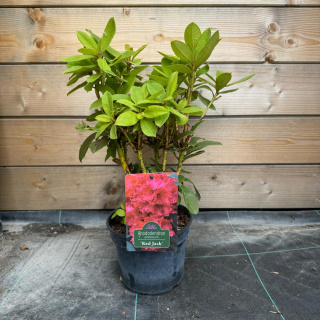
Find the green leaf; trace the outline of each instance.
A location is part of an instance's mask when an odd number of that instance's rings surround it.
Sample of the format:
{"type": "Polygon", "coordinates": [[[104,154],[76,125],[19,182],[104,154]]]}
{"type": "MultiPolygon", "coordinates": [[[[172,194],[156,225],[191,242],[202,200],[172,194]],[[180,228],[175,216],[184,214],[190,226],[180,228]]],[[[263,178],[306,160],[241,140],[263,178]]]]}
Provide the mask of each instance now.
{"type": "Polygon", "coordinates": [[[107,63],[105,59],[101,58],[100,57],[97,61],[98,64],[101,69],[105,72],[109,71],[111,70],[110,66],[107,63]]]}
{"type": "Polygon", "coordinates": [[[166,98],[169,97],[173,96],[173,94],[175,91],[177,87],[178,73],[179,72],[173,72],[170,77],[168,81],[168,84],[166,90],[166,98]]]}
{"type": "Polygon", "coordinates": [[[152,96],[156,94],[158,95],[159,92],[164,91],[164,87],[160,84],[155,82],[148,82],[147,84],[147,88],[149,92],[152,96]]]}
{"type": "Polygon", "coordinates": [[[60,62],[66,62],[75,61],[79,61],[93,58],[95,56],[91,55],[73,55],[75,56],[71,56],[61,59],[60,62]]]}
{"type": "Polygon", "coordinates": [[[184,43],[180,41],[176,40],[172,41],[171,42],[171,47],[174,53],[182,60],[191,62],[192,60],[192,53],[190,48],[184,43]]]}
{"type": "Polygon", "coordinates": [[[162,127],[167,120],[169,118],[170,114],[168,111],[167,113],[162,115],[155,118],[155,123],[158,127],[162,127]]]}
{"type": "Polygon", "coordinates": [[[105,159],[105,161],[109,160],[107,159],[111,157],[113,158],[116,158],[116,146],[114,141],[112,140],[111,139],[108,145],[108,148],[107,153],[105,159]]]}
{"type": "Polygon", "coordinates": [[[172,61],[164,57],[163,57],[161,61],[161,63],[162,69],[166,76],[167,77],[169,78],[173,71],[169,68],[172,64],[172,61]]]}
{"type": "Polygon", "coordinates": [[[232,86],[232,85],[240,83],[248,80],[254,76],[255,76],[255,74],[251,74],[253,75],[248,76],[237,81],[229,84],[226,86],[232,86]]]}
{"type": "Polygon", "coordinates": [[[116,210],[116,212],[112,215],[111,219],[112,219],[117,216],[124,217],[126,216],[126,214],[125,210],[121,209],[120,209],[116,210]]]}
{"type": "Polygon", "coordinates": [[[98,46],[97,44],[92,37],[91,37],[86,33],[81,31],[77,31],[77,36],[82,45],[86,48],[94,50],[96,53],[97,55],[98,51],[98,46]]]}
{"type": "Polygon", "coordinates": [[[192,106],[184,108],[181,112],[184,113],[194,114],[197,113],[196,115],[200,115],[198,114],[201,113],[200,116],[202,115],[204,110],[201,107],[192,106]]]}
{"type": "Polygon", "coordinates": [[[78,52],[86,55],[96,55],[97,53],[95,50],[86,48],[82,48],[78,49],[78,52]]]}
{"type": "Polygon", "coordinates": [[[178,111],[171,107],[169,108],[171,113],[172,113],[176,116],[177,122],[180,125],[186,124],[188,121],[188,117],[182,114],[178,111]]]}
{"type": "Polygon", "coordinates": [[[127,106],[131,109],[138,112],[139,110],[139,108],[135,107],[135,106],[133,102],[126,99],[121,99],[117,101],[119,103],[127,106]]]}
{"type": "Polygon", "coordinates": [[[187,102],[185,98],[181,99],[183,100],[180,100],[177,106],[177,109],[180,111],[185,108],[185,107],[187,103],[187,102]]]}
{"type": "MultiPolygon", "coordinates": [[[[201,102],[207,107],[210,103],[212,104],[211,102],[211,101],[204,97],[200,94],[198,96],[201,102]]],[[[212,105],[209,107],[211,110],[213,106],[213,110],[215,110],[214,106],[212,105]]]]}
{"type": "Polygon", "coordinates": [[[94,153],[98,151],[104,147],[108,144],[109,140],[107,137],[103,137],[100,139],[92,142],[89,147],[90,147],[91,152],[94,153]]]}
{"type": "Polygon", "coordinates": [[[141,101],[146,99],[146,97],[142,89],[143,88],[133,86],[130,91],[132,102],[133,100],[136,104],[139,103],[141,101]]]}
{"type": "Polygon", "coordinates": [[[142,51],[146,48],[148,44],[146,44],[142,46],[136,50],[134,55],[132,57],[133,59],[142,51]]]}
{"type": "Polygon", "coordinates": [[[128,95],[124,94],[114,94],[113,96],[113,100],[126,100],[131,101],[130,97],[128,95]]]}
{"type": "Polygon", "coordinates": [[[210,39],[211,35],[211,29],[209,28],[207,28],[201,35],[199,39],[195,50],[196,54],[196,56],[198,55],[200,51],[204,48],[208,40],[210,39]]]}
{"type": "Polygon", "coordinates": [[[168,112],[164,107],[155,105],[150,105],[152,106],[148,106],[144,111],[144,116],[148,118],[155,118],[162,115],[167,114],[168,112]]]}
{"type": "Polygon", "coordinates": [[[114,123],[111,127],[110,132],[110,138],[113,139],[117,139],[117,128],[115,124],[114,123]]]}
{"type": "Polygon", "coordinates": [[[175,65],[170,65],[169,68],[175,71],[177,71],[181,73],[191,74],[192,73],[191,69],[187,66],[182,64],[173,64],[175,65]]]}
{"type": "Polygon", "coordinates": [[[196,193],[196,196],[198,200],[201,200],[201,196],[198,190],[195,185],[190,179],[185,177],[184,179],[184,183],[185,181],[190,183],[190,185],[191,183],[196,193]]]}
{"type": "Polygon", "coordinates": [[[219,37],[219,31],[216,31],[207,42],[203,48],[199,53],[196,59],[196,61],[195,66],[198,67],[207,61],[216,45],[218,44],[220,40],[219,37]]]}
{"type": "Polygon", "coordinates": [[[182,191],[183,198],[187,208],[193,214],[198,214],[199,210],[198,203],[198,201],[194,193],[190,191],[190,189],[183,185],[180,186],[180,187],[182,191]]]}
{"type": "Polygon", "coordinates": [[[99,100],[94,101],[91,105],[89,109],[89,110],[94,109],[102,108],[102,99],[97,99],[99,100]]]}
{"type": "Polygon", "coordinates": [[[133,85],[134,85],[136,76],[135,74],[131,74],[127,79],[126,77],[127,82],[121,87],[120,87],[118,92],[117,93],[123,94],[127,94],[130,90],[133,85]]]}
{"type": "Polygon", "coordinates": [[[91,36],[97,44],[98,44],[98,43],[100,39],[99,37],[90,30],[88,29],[85,30],[91,35],[91,36]]]}
{"type": "Polygon", "coordinates": [[[77,86],[71,90],[67,93],[67,96],[79,89],[83,87],[88,83],[86,81],[82,83],[77,86]]]}
{"type": "Polygon", "coordinates": [[[216,72],[216,78],[217,78],[222,74],[225,72],[218,70],[216,72]]]}
{"type": "Polygon", "coordinates": [[[163,53],[159,51],[157,52],[166,58],[174,62],[180,61],[178,60],[180,59],[172,55],[168,55],[163,53]]]}
{"type": "Polygon", "coordinates": [[[86,125],[84,123],[80,123],[75,126],[77,127],[75,127],[78,132],[83,133],[88,131],[89,130],[91,129],[86,125]]]}
{"type": "Polygon", "coordinates": [[[199,155],[205,153],[205,151],[203,150],[199,150],[201,151],[196,152],[184,157],[184,161],[185,161],[191,158],[199,155]]]}
{"type": "Polygon", "coordinates": [[[238,90],[240,88],[236,88],[236,89],[227,90],[219,92],[220,94],[224,94],[234,92],[238,90]]]}
{"type": "Polygon", "coordinates": [[[88,77],[87,78],[86,80],[88,83],[93,82],[94,82],[101,77],[101,76],[102,75],[97,73],[92,75],[88,77]]]}
{"type": "Polygon", "coordinates": [[[85,139],[80,148],[79,153],[79,159],[81,163],[86,154],[92,141],[93,141],[95,137],[95,133],[93,133],[85,139]]]}
{"type": "Polygon", "coordinates": [[[98,121],[100,121],[106,123],[112,123],[112,121],[111,117],[107,115],[101,114],[102,115],[97,115],[95,119],[98,121]]]}
{"type": "Polygon", "coordinates": [[[146,75],[150,78],[149,79],[157,81],[158,83],[164,86],[166,86],[168,82],[168,79],[163,77],[150,74],[148,74],[146,75]]]}
{"type": "Polygon", "coordinates": [[[195,132],[194,131],[198,128],[197,127],[204,122],[204,120],[202,120],[196,123],[196,124],[192,126],[191,131],[195,132]]]}
{"type": "Polygon", "coordinates": [[[185,137],[186,137],[193,134],[193,132],[191,131],[186,131],[181,133],[174,139],[178,141],[185,137]]]}
{"type": "Polygon", "coordinates": [[[86,121],[93,122],[91,121],[96,121],[95,117],[100,114],[101,114],[101,111],[97,111],[94,113],[89,115],[86,119],[86,121]]]}
{"type": "Polygon", "coordinates": [[[110,18],[105,28],[103,35],[100,40],[99,43],[100,52],[102,52],[106,50],[106,48],[111,42],[116,32],[116,26],[115,21],[113,16],[112,18],[110,18]]]}
{"type": "Polygon", "coordinates": [[[187,153],[186,154],[188,155],[193,152],[197,151],[211,145],[223,145],[219,142],[213,141],[202,141],[198,143],[193,147],[187,149],[187,153]]]}
{"type": "Polygon", "coordinates": [[[102,125],[100,126],[98,131],[95,136],[95,139],[99,139],[98,138],[105,130],[110,124],[110,122],[108,123],[102,123],[102,125]]]}
{"type": "Polygon", "coordinates": [[[113,120],[114,116],[114,112],[113,99],[112,94],[108,91],[107,91],[103,94],[102,99],[102,106],[106,114],[110,116],[113,120]]]}
{"type": "Polygon", "coordinates": [[[146,99],[151,101],[156,98],[159,97],[159,98],[158,102],[159,100],[160,104],[163,99],[160,98],[163,98],[158,96],[162,95],[164,99],[164,94],[163,96],[162,93],[165,93],[165,90],[163,89],[161,90],[158,92],[157,92],[154,94],[148,97],[148,98],[146,99]]]}
{"type": "Polygon", "coordinates": [[[202,75],[207,73],[209,70],[209,66],[207,63],[205,66],[197,70],[196,75],[196,77],[198,77],[202,75]]]}
{"type": "Polygon", "coordinates": [[[116,125],[121,126],[131,126],[137,123],[138,121],[137,114],[131,111],[127,111],[119,115],[115,123],[116,125]]]}
{"type": "Polygon", "coordinates": [[[85,90],[88,92],[92,90],[94,84],[92,83],[94,82],[91,82],[87,83],[88,84],[84,87],[84,91],[85,90]]]}
{"type": "Polygon", "coordinates": [[[186,27],[184,34],[185,43],[191,48],[195,48],[201,35],[201,31],[199,27],[193,22],[186,27]]]}
{"type": "Polygon", "coordinates": [[[141,128],[143,133],[147,136],[152,137],[156,137],[157,130],[157,126],[154,124],[152,120],[145,118],[144,118],[140,120],[141,128]]]}
{"type": "Polygon", "coordinates": [[[225,87],[228,84],[232,77],[232,74],[230,73],[221,73],[216,79],[216,90],[219,91],[225,87]]]}

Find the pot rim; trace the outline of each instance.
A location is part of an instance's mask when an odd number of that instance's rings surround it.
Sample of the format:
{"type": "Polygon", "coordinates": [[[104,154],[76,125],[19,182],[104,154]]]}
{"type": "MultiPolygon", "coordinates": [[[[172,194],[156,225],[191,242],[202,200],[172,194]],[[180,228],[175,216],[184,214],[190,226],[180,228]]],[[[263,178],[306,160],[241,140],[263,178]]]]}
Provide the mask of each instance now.
{"type": "MultiPolygon", "coordinates": [[[[119,237],[126,239],[126,235],[121,234],[118,232],[117,232],[111,228],[111,224],[110,223],[112,215],[114,214],[116,210],[120,209],[120,207],[118,207],[110,213],[107,219],[107,227],[109,230],[111,232],[119,237]]],[[[182,234],[188,230],[193,220],[192,214],[190,212],[186,207],[180,204],[179,206],[183,207],[188,212],[189,216],[189,221],[186,226],[182,229],[178,231],[177,235],[181,235],[182,234]]]]}

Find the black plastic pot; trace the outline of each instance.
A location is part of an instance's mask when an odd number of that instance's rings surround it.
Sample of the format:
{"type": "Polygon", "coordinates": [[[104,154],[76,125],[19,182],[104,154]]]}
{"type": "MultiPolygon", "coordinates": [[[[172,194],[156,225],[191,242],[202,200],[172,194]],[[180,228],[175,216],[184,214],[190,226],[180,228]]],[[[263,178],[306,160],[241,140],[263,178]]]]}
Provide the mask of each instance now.
{"type": "Polygon", "coordinates": [[[120,234],[112,229],[111,224],[111,213],[107,220],[107,226],[110,232],[111,237],[117,248],[119,262],[121,269],[123,282],[126,287],[135,293],[153,295],[162,294],[168,292],[178,285],[182,279],[184,270],[185,250],[185,241],[189,234],[190,226],[192,222],[192,216],[188,210],[183,206],[179,204],[179,211],[181,210],[190,217],[189,223],[182,230],[178,231],[178,235],[177,250],[174,252],[151,252],[145,251],[131,252],[126,250],[126,240],[125,235],[120,234]]]}

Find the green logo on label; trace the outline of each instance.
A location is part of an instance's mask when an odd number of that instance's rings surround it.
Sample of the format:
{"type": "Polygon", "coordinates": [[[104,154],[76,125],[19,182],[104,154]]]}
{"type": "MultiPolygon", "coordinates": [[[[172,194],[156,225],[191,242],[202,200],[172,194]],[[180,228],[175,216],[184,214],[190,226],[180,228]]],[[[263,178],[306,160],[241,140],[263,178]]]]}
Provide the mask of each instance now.
{"type": "Polygon", "coordinates": [[[154,222],[148,222],[143,226],[142,230],[135,230],[134,233],[134,247],[137,248],[147,247],[162,248],[169,248],[170,244],[170,237],[169,230],[163,229],[162,230],[158,223],[154,222]]]}

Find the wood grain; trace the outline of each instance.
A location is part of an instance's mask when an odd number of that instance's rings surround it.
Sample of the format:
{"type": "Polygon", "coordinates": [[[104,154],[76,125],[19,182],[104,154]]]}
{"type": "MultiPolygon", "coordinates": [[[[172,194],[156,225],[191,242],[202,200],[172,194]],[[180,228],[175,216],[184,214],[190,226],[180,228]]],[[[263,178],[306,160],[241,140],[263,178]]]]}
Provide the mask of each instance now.
{"type": "MultiPolygon", "coordinates": [[[[232,72],[234,80],[236,80],[251,74],[257,74],[252,80],[237,85],[241,89],[234,93],[226,95],[216,103],[217,110],[208,113],[212,115],[293,115],[320,115],[320,64],[315,65],[307,64],[292,65],[288,64],[277,65],[263,64],[220,64],[211,66],[211,74],[215,75],[216,70],[222,70],[226,72],[232,72]]],[[[61,74],[65,69],[65,65],[1,65],[0,70],[0,116],[85,116],[89,114],[89,107],[96,98],[93,93],[88,93],[81,89],[67,97],[67,93],[71,88],[66,86],[69,76],[61,74]]],[[[145,72],[149,73],[150,69],[145,72]]]]}
{"type": "Polygon", "coordinates": [[[174,6],[178,5],[189,6],[201,5],[210,6],[227,6],[231,5],[244,6],[248,5],[251,6],[282,6],[286,5],[295,6],[315,6],[320,5],[320,0],[246,0],[223,0],[225,1],[217,0],[167,0],[127,0],[123,1],[115,0],[92,0],[89,2],[86,0],[44,0],[1,0],[0,6],[12,6],[16,7],[31,6],[41,6],[45,7],[56,6],[62,7],[67,6],[67,7],[76,6],[99,6],[103,7],[114,6],[174,6]]]}
{"type": "MultiPolygon", "coordinates": [[[[188,166],[188,170],[194,171],[191,177],[199,189],[202,196],[200,208],[318,208],[320,204],[320,165],[262,166],[258,165],[244,166],[210,166],[188,166]]],[[[111,209],[117,207],[123,198],[124,188],[124,177],[120,168],[111,166],[100,166],[96,167],[32,167],[0,168],[1,179],[0,210],[50,210],[73,209],[111,209]]]]}
{"type": "MultiPolygon", "coordinates": [[[[220,141],[223,145],[208,147],[203,155],[190,159],[188,163],[197,164],[234,164],[301,163],[319,163],[320,155],[320,117],[303,117],[299,118],[285,117],[273,117],[269,118],[212,118],[207,120],[199,128],[197,136],[204,137],[208,140],[220,141]]],[[[37,119],[33,120],[8,119],[0,121],[0,166],[54,165],[79,165],[78,152],[81,143],[90,134],[80,134],[73,128],[81,120],[71,119],[41,120],[37,119]]],[[[104,164],[105,151],[101,150],[95,154],[88,153],[83,161],[83,165],[104,164]]],[[[153,155],[148,151],[145,155],[146,160],[153,155]]],[[[171,163],[176,163],[172,157],[167,160],[171,163]]]]}
{"type": "Polygon", "coordinates": [[[129,8],[45,8],[41,9],[23,8],[3,8],[0,12],[0,62],[53,62],[58,61],[63,57],[76,54],[79,44],[75,34],[77,30],[91,29],[98,34],[101,34],[108,19],[114,15],[117,25],[117,34],[113,42],[114,48],[124,50],[124,44],[129,42],[135,49],[146,43],[150,44],[142,55],[145,62],[159,62],[160,56],[156,51],[171,52],[170,41],[174,39],[182,39],[186,25],[193,21],[197,23],[203,31],[206,27],[219,28],[222,39],[209,61],[249,61],[260,62],[265,61],[294,62],[320,62],[320,8],[278,8],[208,7],[184,8],[175,7],[171,8],[165,7],[131,7],[129,8]]]}

